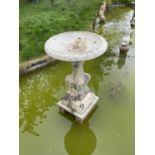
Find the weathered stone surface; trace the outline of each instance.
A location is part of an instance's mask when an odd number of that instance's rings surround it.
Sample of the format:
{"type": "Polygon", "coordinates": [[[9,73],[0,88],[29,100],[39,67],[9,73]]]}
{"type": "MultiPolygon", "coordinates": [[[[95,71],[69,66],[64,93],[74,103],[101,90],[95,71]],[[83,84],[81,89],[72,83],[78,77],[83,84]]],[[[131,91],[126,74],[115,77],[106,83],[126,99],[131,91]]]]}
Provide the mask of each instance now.
{"type": "Polygon", "coordinates": [[[107,43],[104,38],[94,33],[81,31],[75,31],[73,32],[65,32],[54,36],[48,39],[45,44],[44,48],[47,54],[52,57],[59,60],[66,61],[71,61],[69,62],[77,61],[81,61],[90,60],[95,58],[101,55],[106,51],[107,47],[107,43]],[[80,43],[77,44],[75,49],[75,45],[77,42],[79,37],[80,39],[80,43]]]}
{"type": "Polygon", "coordinates": [[[19,65],[19,74],[22,75],[23,75],[30,72],[45,66],[49,64],[55,63],[57,60],[53,58],[48,56],[49,55],[46,55],[39,58],[36,58],[32,60],[26,62],[19,65]]]}
{"type": "Polygon", "coordinates": [[[66,94],[58,103],[61,112],[67,111],[76,117],[76,120],[79,120],[81,124],[85,118],[86,120],[86,118],[90,112],[95,106],[96,105],[99,98],[92,92],[90,90],[87,85],[90,79],[90,75],[88,73],[84,73],[83,68],[84,61],[88,60],[93,59],[101,55],[106,51],[107,47],[107,43],[104,38],[96,34],[89,32],[80,32],[77,31],[73,32],[67,32],[56,35],[47,40],[45,44],[45,50],[48,55],[56,59],[66,61],[70,61],[72,64],[72,73],[66,77],[65,81],[69,88],[66,94]]]}
{"type": "Polygon", "coordinates": [[[69,100],[66,101],[62,100],[57,103],[59,107],[61,112],[65,112],[62,110],[64,110],[75,116],[77,120],[81,123],[86,119],[89,114],[95,107],[99,98],[100,97],[95,96],[95,94],[91,92],[90,92],[81,100],[76,100],[78,101],[73,100],[69,101],[69,100]]]}

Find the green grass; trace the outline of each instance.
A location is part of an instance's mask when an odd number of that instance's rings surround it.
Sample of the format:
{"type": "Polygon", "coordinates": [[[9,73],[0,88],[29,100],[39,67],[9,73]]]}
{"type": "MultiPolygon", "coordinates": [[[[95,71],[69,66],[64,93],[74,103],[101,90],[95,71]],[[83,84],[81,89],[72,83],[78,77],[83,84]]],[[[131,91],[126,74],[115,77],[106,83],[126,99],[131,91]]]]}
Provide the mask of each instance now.
{"type": "MultiPolygon", "coordinates": [[[[91,29],[91,25],[101,4],[104,0],[40,0],[39,2],[35,3],[30,2],[30,0],[20,0],[20,17],[19,15],[20,20],[19,31],[20,29],[19,47],[20,51],[19,53],[20,63],[31,59],[37,57],[41,56],[45,54],[44,49],[44,44],[47,39],[51,36],[65,31],[85,30],[90,31],[91,29]]],[[[113,0],[113,2],[122,2],[129,1],[131,0],[113,0]]],[[[112,0],[106,0],[107,2],[112,0]]]]}
{"type": "Polygon", "coordinates": [[[66,31],[79,30],[90,30],[92,26],[90,26],[93,21],[95,17],[95,15],[102,1],[103,0],[55,0],[53,4],[52,5],[50,0],[43,0],[39,2],[34,4],[32,3],[26,3],[20,4],[20,58],[20,62],[22,62],[45,54],[44,49],[44,42],[52,35],[66,31]]]}

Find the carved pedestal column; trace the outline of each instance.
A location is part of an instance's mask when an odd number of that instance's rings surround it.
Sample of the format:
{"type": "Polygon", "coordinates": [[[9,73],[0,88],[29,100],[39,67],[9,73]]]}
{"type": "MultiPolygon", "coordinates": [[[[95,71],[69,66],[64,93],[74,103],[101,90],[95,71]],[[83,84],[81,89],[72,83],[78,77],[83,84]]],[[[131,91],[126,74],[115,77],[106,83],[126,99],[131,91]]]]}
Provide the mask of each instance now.
{"type": "Polygon", "coordinates": [[[65,80],[68,87],[69,87],[67,92],[63,98],[62,96],[61,102],[60,100],[58,104],[60,108],[60,110],[62,113],[64,109],[69,112],[76,116],[76,120],[80,121],[82,123],[83,121],[91,110],[92,109],[95,107],[96,103],[99,98],[92,92],[90,91],[88,86],[87,85],[91,77],[89,74],[84,72],[83,70],[83,66],[84,62],[76,61],[78,62],[72,62],[72,72],[71,74],[67,76],[65,80]]]}
{"type": "Polygon", "coordinates": [[[83,68],[83,66],[84,62],[72,62],[72,73],[65,78],[66,82],[69,87],[68,94],[72,96],[74,98],[76,98],[82,100],[85,95],[89,92],[89,89],[87,85],[89,81],[91,76],[87,73],[84,73],[83,68]]]}

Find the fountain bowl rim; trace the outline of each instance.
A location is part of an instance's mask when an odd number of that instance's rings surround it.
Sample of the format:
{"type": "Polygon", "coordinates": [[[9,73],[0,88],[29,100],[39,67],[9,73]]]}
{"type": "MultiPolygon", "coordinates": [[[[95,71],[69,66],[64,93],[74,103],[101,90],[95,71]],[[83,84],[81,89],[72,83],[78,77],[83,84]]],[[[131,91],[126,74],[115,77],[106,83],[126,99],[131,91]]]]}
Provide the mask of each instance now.
{"type": "Polygon", "coordinates": [[[48,39],[45,43],[44,48],[45,51],[49,56],[62,61],[72,61],[70,62],[77,61],[84,61],[94,59],[97,57],[98,57],[105,53],[108,47],[108,44],[106,40],[101,36],[95,33],[94,33],[87,31],[68,31],[66,32],[60,33],[56,35],[54,35],[48,39]],[[83,33],[95,36],[96,37],[103,43],[99,45],[101,46],[97,48],[99,49],[94,50],[91,52],[86,52],[72,53],[66,54],[68,53],[64,53],[55,49],[54,49],[51,45],[49,49],[49,42],[56,37],[58,37],[64,35],[70,34],[73,33],[83,33]]]}

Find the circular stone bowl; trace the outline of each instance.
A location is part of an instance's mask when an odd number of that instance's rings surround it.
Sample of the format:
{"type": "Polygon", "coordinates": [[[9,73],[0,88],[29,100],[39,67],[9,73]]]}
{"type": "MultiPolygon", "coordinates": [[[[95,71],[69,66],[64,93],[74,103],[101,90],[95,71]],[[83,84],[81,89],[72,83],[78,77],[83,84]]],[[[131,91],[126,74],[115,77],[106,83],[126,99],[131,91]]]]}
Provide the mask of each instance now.
{"type": "Polygon", "coordinates": [[[48,39],[45,43],[45,44],[44,48],[46,53],[50,56],[56,59],[66,61],[83,61],[93,59],[101,55],[106,51],[108,46],[106,40],[100,36],[94,33],[88,32],[76,31],[72,31],[74,32],[66,32],[55,35],[48,39]]]}

